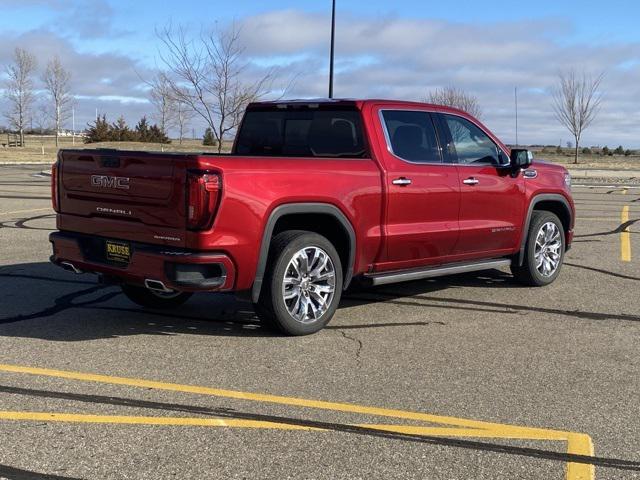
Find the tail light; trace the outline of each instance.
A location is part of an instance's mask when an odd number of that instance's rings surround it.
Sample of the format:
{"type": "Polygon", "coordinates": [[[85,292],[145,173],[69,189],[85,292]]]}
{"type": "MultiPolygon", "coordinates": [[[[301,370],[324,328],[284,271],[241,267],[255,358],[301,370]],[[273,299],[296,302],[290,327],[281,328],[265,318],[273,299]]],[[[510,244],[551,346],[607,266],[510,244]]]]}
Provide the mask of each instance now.
{"type": "Polygon", "coordinates": [[[208,229],[212,225],[215,213],[218,206],[221,189],[221,180],[219,176],[215,174],[198,172],[189,172],[187,179],[187,189],[188,193],[187,204],[187,225],[190,230],[203,230],[208,229]]]}
{"type": "Polygon", "coordinates": [[[51,178],[51,198],[53,210],[56,212],[59,212],[59,193],[58,189],[59,179],[58,180],[59,174],[59,170],[58,161],[52,165],[51,178]]]}

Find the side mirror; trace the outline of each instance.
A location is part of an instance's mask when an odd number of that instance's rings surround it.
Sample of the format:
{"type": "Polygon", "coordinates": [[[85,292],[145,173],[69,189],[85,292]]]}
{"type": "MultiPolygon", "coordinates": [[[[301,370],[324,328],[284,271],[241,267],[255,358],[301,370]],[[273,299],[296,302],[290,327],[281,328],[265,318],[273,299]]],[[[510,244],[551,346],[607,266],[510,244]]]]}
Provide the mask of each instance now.
{"type": "Polygon", "coordinates": [[[531,151],[524,149],[512,149],[510,157],[512,169],[516,171],[526,169],[531,166],[533,159],[533,154],[531,151]]]}

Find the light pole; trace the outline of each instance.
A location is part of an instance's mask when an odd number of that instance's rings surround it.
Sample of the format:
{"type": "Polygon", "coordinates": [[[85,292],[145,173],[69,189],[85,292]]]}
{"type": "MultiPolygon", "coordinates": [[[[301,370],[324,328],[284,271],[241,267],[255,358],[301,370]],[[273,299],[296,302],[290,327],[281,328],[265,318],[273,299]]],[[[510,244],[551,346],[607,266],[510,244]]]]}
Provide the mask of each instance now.
{"type": "Polygon", "coordinates": [[[519,88],[515,87],[515,119],[516,139],[516,148],[519,144],[518,133],[518,89],[519,88]]]}
{"type": "Polygon", "coordinates": [[[329,99],[333,98],[333,89],[334,67],[335,41],[335,20],[336,4],[336,0],[332,0],[332,13],[331,36],[330,59],[329,84],[329,99]]]}

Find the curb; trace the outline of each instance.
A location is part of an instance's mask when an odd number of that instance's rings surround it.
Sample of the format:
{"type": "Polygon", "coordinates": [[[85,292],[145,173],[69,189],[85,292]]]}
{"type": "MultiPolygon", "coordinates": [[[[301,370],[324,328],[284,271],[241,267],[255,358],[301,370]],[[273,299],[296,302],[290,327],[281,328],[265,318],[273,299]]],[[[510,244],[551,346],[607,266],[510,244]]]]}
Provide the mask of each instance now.
{"type": "Polygon", "coordinates": [[[636,170],[614,170],[592,169],[573,169],[569,168],[568,170],[573,178],[607,178],[628,179],[633,180],[640,179],[640,171],[636,170]]]}
{"type": "Polygon", "coordinates": [[[51,165],[55,162],[0,162],[0,167],[5,166],[36,166],[40,165],[41,166],[51,165]]]}

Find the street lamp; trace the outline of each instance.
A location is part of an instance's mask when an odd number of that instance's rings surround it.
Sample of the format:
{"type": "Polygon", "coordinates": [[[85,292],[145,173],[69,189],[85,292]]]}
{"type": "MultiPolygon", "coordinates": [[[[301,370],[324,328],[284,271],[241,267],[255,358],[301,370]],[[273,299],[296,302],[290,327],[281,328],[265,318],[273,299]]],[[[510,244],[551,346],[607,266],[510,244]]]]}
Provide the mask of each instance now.
{"type": "Polygon", "coordinates": [[[332,0],[332,15],[331,36],[330,59],[329,84],[329,99],[333,98],[333,89],[334,67],[335,39],[335,20],[336,4],[336,0],[332,0]]]}
{"type": "Polygon", "coordinates": [[[519,144],[518,133],[518,89],[516,85],[515,90],[515,126],[516,144],[516,148],[517,148],[519,144]]]}

